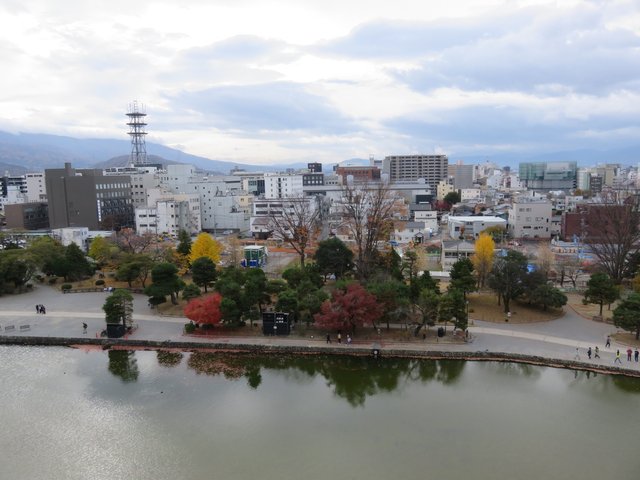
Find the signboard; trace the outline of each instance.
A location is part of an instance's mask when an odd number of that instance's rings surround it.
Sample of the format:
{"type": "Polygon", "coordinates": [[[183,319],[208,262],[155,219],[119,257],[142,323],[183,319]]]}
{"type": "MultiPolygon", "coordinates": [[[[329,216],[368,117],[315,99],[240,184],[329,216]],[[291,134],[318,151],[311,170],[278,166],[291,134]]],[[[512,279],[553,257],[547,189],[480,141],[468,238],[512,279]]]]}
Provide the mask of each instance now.
{"type": "Polygon", "coordinates": [[[263,330],[263,335],[289,335],[291,330],[289,318],[289,313],[279,312],[263,312],[262,316],[263,330]]]}

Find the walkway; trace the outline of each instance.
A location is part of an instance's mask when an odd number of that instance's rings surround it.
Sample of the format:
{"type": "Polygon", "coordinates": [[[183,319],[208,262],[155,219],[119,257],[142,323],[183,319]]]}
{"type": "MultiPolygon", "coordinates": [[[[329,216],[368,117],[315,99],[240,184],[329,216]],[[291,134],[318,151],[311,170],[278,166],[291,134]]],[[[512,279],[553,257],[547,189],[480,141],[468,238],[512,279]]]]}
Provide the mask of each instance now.
{"type": "MultiPolygon", "coordinates": [[[[416,338],[406,342],[386,342],[383,338],[381,346],[402,350],[417,350],[473,352],[499,352],[539,356],[552,359],[571,360],[576,359],[576,347],[581,361],[587,361],[586,348],[599,346],[601,359],[590,361],[595,365],[613,365],[616,349],[620,349],[624,368],[640,369],[640,363],[626,361],[626,346],[614,343],[609,350],[604,348],[606,336],[616,332],[615,327],[585,319],[569,309],[562,318],[547,322],[524,324],[496,323],[473,321],[469,329],[473,338],[472,342],[462,344],[423,342],[416,338]]],[[[36,291],[20,295],[0,297],[0,324],[4,335],[6,325],[14,325],[16,329],[6,333],[13,335],[82,338],[98,335],[104,328],[104,314],[101,309],[107,294],[102,292],[83,293],[62,295],[58,290],[47,286],[39,286],[36,291]],[[34,306],[38,303],[46,304],[47,315],[36,314],[34,306]],[[18,325],[29,325],[29,330],[21,333],[18,325]],[[82,322],[88,323],[88,333],[83,333],[82,322]]],[[[211,339],[182,335],[182,328],[187,319],[179,317],[162,317],[148,308],[146,296],[134,295],[134,321],[140,326],[129,338],[138,340],[206,342],[211,339]]],[[[256,336],[228,337],[215,336],[215,342],[233,344],[319,346],[325,343],[324,338],[280,337],[264,337],[256,327],[256,336]]],[[[342,345],[344,349],[353,348],[371,349],[372,341],[361,341],[356,340],[352,346],[342,345]]]]}

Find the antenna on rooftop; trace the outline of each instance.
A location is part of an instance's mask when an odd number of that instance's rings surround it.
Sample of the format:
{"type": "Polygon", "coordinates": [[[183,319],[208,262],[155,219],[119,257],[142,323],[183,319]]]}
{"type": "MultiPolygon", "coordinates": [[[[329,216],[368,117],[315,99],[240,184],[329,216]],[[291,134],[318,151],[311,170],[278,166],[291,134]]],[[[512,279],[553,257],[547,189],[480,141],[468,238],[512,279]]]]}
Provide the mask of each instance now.
{"type": "Polygon", "coordinates": [[[147,163],[147,156],[145,140],[146,135],[145,128],[147,124],[145,121],[146,114],[144,106],[136,101],[129,104],[128,113],[126,113],[128,120],[127,124],[130,128],[128,134],[131,138],[131,144],[132,146],[130,158],[130,164],[137,166],[146,165],[147,163]]]}

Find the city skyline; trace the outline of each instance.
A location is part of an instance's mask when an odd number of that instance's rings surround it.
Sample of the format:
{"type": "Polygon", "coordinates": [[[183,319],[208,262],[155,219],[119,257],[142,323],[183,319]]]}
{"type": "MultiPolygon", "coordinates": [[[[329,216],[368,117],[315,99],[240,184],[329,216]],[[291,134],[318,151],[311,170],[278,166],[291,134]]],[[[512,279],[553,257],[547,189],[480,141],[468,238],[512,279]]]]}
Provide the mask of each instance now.
{"type": "Polygon", "coordinates": [[[125,113],[128,103],[136,99],[147,106],[149,140],[209,158],[253,164],[294,163],[413,153],[446,153],[451,160],[496,152],[527,156],[537,151],[633,146],[640,130],[640,121],[634,108],[640,99],[640,9],[637,2],[456,1],[441,5],[418,5],[414,2],[305,2],[304,7],[295,2],[191,2],[183,8],[171,2],[69,2],[53,6],[41,0],[9,1],[0,6],[6,25],[0,36],[0,59],[9,67],[0,81],[4,94],[0,99],[0,131],[48,133],[78,137],[126,139],[125,113]]]}

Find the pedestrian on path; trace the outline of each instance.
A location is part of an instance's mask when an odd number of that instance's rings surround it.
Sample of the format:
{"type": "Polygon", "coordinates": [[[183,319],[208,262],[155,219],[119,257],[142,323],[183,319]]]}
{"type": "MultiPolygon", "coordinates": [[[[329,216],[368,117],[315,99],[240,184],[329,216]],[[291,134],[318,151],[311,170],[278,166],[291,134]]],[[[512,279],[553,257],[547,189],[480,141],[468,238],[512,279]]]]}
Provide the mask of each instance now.
{"type": "Polygon", "coordinates": [[[327,333],[326,338],[326,342],[327,344],[331,344],[331,338],[330,333],[327,333]]]}
{"type": "Polygon", "coordinates": [[[617,362],[621,364],[622,363],[620,357],[620,350],[617,350],[616,355],[614,362],[614,364],[617,362]]]}
{"type": "Polygon", "coordinates": [[[599,359],[600,358],[599,351],[599,347],[597,346],[595,346],[594,353],[594,359],[597,358],[599,359]]]}
{"type": "Polygon", "coordinates": [[[83,334],[86,334],[87,332],[87,325],[84,321],[82,324],[83,328],[83,334]]]}
{"type": "Polygon", "coordinates": [[[38,304],[34,307],[36,308],[36,311],[39,315],[40,311],[40,305],[38,304]]]}
{"type": "Polygon", "coordinates": [[[352,339],[350,335],[348,333],[347,335],[347,344],[350,345],[351,345],[352,341],[352,339]]]}
{"type": "Polygon", "coordinates": [[[46,314],[46,310],[44,305],[41,305],[40,308],[42,314],[46,314]]]}
{"type": "Polygon", "coordinates": [[[337,335],[338,343],[341,344],[341,338],[342,340],[341,332],[337,332],[339,333],[337,335]]]}
{"type": "Polygon", "coordinates": [[[627,352],[627,361],[631,362],[632,360],[632,354],[633,352],[631,348],[628,348],[626,354],[627,352]]]}
{"type": "Polygon", "coordinates": [[[637,347],[636,346],[634,353],[634,359],[636,363],[637,361],[638,363],[639,359],[640,352],[639,352],[637,347]]]}
{"type": "Polygon", "coordinates": [[[587,351],[587,355],[589,360],[590,360],[592,355],[592,350],[590,346],[587,351]]]}
{"type": "Polygon", "coordinates": [[[611,339],[609,335],[608,334],[606,341],[605,347],[608,348],[610,348],[611,344],[611,339]]]}
{"type": "Polygon", "coordinates": [[[576,360],[580,360],[579,349],[580,348],[576,347],[576,352],[574,358],[576,360]]]}

